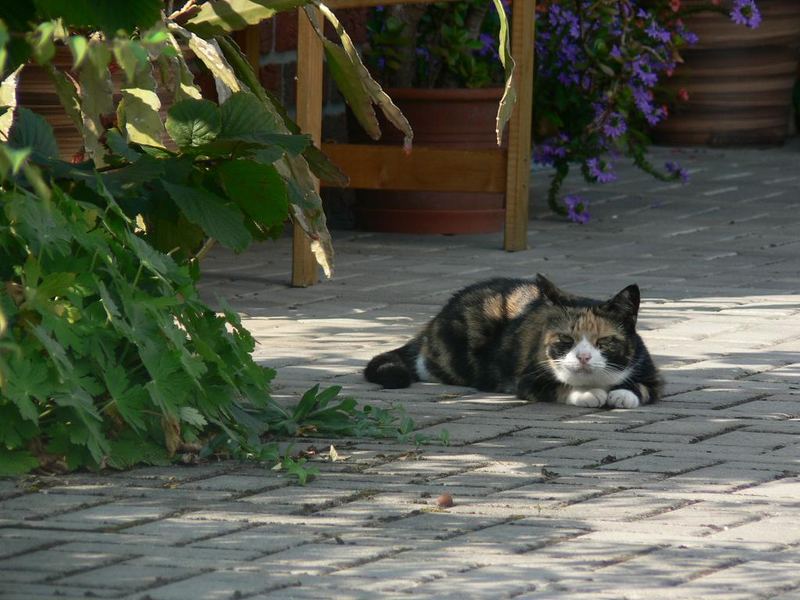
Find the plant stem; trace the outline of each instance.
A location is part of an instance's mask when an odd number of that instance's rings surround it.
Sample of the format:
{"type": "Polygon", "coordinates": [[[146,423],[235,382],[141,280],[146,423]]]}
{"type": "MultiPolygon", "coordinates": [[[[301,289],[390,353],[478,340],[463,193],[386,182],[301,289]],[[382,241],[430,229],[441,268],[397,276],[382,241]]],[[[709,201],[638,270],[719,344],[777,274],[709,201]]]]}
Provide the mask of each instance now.
{"type": "Polygon", "coordinates": [[[212,249],[216,242],[215,238],[208,238],[201,248],[197,253],[191,260],[194,262],[200,262],[208,253],[212,249]]]}

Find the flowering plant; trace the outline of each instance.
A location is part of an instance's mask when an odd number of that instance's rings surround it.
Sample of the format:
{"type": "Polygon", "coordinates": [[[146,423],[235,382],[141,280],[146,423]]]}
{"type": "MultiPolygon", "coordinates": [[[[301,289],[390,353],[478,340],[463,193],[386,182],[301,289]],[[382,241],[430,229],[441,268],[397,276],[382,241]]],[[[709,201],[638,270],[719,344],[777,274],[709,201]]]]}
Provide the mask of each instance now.
{"type": "MultiPolygon", "coordinates": [[[[488,0],[463,0],[458,2],[411,5],[378,6],[371,11],[367,24],[369,45],[365,54],[367,63],[383,84],[392,87],[454,88],[458,87],[477,88],[503,85],[504,71],[498,55],[498,34],[500,27],[499,17],[488,0]]],[[[504,6],[508,7],[508,0],[504,0],[504,6]]]]}
{"type": "Polygon", "coordinates": [[[584,178],[587,182],[604,183],[615,181],[614,161],[623,156],[629,156],[639,168],[661,180],[687,180],[687,173],[677,164],[669,161],[660,171],[647,160],[648,129],[668,117],[668,103],[688,99],[687,91],[681,89],[675,97],[667,97],[658,87],[660,79],[671,75],[680,61],[680,48],[697,43],[697,37],[686,29],[682,18],[691,13],[707,10],[727,12],[735,23],[757,28],[760,22],[760,14],[754,0],[732,0],[724,4],[718,0],[709,2],[672,0],[567,0],[544,2],[538,6],[536,37],[536,84],[534,90],[535,138],[534,161],[555,168],[548,195],[548,202],[552,210],[580,223],[589,221],[588,202],[572,194],[560,201],[558,192],[572,165],[579,165],[584,178]]]}
{"type": "MultiPolygon", "coordinates": [[[[697,42],[697,37],[686,28],[682,19],[691,13],[710,10],[728,13],[734,23],[757,28],[761,17],[754,0],[538,0],[536,28],[536,79],[534,89],[534,162],[555,168],[547,197],[552,210],[582,224],[589,220],[588,202],[578,196],[559,197],[561,186],[572,166],[578,166],[587,182],[604,183],[615,181],[614,162],[625,156],[631,158],[637,166],[660,180],[687,180],[687,174],[678,164],[670,162],[658,169],[647,160],[648,130],[669,116],[668,104],[688,99],[687,91],[681,89],[675,97],[669,97],[657,85],[665,77],[669,77],[680,61],[680,50],[697,42]]],[[[382,82],[392,86],[451,87],[458,85],[476,87],[488,85],[500,74],[496,53],[496,17],[483,0],[470,0],[461,2],[376,8],[371,14],[368,26],[369,43],[364,55],[382,82]]]]}

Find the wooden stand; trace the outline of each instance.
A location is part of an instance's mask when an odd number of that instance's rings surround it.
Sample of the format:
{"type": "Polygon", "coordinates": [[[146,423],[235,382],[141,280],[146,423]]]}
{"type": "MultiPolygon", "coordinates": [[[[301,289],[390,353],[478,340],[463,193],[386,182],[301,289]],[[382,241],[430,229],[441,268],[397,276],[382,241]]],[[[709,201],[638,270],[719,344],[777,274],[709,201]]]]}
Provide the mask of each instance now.
{"type": "MultiPolygon", "coordinates": [[[[457,150],[415,147],[410,155],[405,155],[401,148],[392,146],[369,146],[346,144],[322,144],[321,148],[351,179],[351,187],[367,189],[407,189],[437,191],[505,192],[506,217],[504,247],[508,252],[527,248],[527,233],[533,78],[535,0],[513,0],[511,31],[511,53],[516,63],[517,101],[507,128],[508,150],[457,150]]],[[[323,48],[304,11],[298,12],[297,121],[303,131],[311,135],[316,145],[320,145],[322,118],[322,78],[323,48]]],[[[309,242],[303,231],[294,227],[292,285],[303,287],[312,285],[318,281],[317,265],[309,249],[309,242]]],[[[326,3],[333,9],[355,8],[381,5],[429,2],[433,0],[330,0],[326,3]]]]}

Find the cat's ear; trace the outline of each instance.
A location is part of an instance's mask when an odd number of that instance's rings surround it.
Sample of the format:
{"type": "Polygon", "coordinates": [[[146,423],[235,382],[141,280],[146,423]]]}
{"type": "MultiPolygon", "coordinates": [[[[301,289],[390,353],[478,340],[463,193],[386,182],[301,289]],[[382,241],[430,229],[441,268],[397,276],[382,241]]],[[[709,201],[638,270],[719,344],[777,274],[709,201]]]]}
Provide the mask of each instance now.
{"type": "Polygon", "coordinates": [[[563,291],[541,274],[537,274],[535,280],[536,285],[544,299],[554,305],[564,305],[568,303],[571,295],[563,291]]]}
{"type": "Polygon", "coordinates": [[[636,325],[640,301],[640,291],[638,285],[632,284],[621,291],[603,305],[604,309],[617,315],[627,324],[632,327],[636,325]]]}

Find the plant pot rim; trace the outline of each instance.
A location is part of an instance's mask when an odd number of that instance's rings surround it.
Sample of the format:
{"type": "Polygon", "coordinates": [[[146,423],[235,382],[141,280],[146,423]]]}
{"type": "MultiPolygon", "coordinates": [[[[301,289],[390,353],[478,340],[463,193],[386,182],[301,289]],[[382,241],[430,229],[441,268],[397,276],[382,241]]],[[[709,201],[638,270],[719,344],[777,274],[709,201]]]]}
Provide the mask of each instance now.
{"type": "Polygon", "coordinates": [[[400,87],[398,88],[387,88],[384,90],[392,99],[441,101],[441,100],[469,102],[479,100],[488,100],[499,101],[502,97],[504,88],[500,87],[480,88],[426,88],[400,87]]]}

